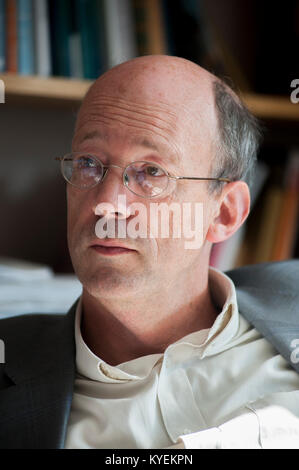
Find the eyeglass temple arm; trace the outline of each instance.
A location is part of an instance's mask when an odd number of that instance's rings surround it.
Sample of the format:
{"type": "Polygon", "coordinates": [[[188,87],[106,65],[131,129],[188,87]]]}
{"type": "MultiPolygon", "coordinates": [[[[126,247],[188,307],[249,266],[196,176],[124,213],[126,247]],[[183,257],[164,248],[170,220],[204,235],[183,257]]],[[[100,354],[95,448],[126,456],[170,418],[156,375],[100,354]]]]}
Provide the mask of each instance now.
{"type": "Polygon", "coordinates": [[[222,178],[204,177],[189,177],[173,176],[168,176],[172,179],[180,180],[178,179],[195,180],[209,180],[225,182],[231,182],[231,180],[227,178],[222,178]]]}

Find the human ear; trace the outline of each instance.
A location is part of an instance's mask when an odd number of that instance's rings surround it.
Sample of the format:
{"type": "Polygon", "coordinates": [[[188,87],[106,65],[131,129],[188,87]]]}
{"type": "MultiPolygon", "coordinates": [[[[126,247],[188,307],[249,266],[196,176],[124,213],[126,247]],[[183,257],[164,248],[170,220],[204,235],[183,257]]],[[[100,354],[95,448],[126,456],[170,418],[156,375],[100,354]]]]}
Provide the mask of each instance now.
{"type": "Polygon", "coordinates": [[[217,208],[209,227],[207,234],[206,239],[212,243],[217,243],[225,240],[232,236],[244,222],[248,215],[250,207],[250,195],[248,185],[243,181],[237,181],[235,182],[229,183],[224,187],[220,196],[217,202],[217,208]]]}

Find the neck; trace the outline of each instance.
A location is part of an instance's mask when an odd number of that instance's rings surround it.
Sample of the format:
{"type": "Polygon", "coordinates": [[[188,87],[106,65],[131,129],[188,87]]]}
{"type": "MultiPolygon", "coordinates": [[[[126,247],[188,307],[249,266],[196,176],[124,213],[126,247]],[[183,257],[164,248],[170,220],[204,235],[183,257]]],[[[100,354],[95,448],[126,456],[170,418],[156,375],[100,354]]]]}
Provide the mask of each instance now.
{"type": "Polygon", "coordinates": [[[93,353],[111,365],[116,365],[146,355],[158,353],[163,353],[168,346],[183,337],[193,332],[211,327],[218,313],[212,300],[206,279],[205,283],[201,285],[201,289],[195,292],[190,285],[172,289],[173,295],[170,295],[170,289],[165,289],[164,291],[145,293],[139,298],[128,298],[124,301],[112,297],[108,299],[99,299],[92,296],[84,289],[82,299],[82,313],[81,330],[83,339],[93,353]]]}

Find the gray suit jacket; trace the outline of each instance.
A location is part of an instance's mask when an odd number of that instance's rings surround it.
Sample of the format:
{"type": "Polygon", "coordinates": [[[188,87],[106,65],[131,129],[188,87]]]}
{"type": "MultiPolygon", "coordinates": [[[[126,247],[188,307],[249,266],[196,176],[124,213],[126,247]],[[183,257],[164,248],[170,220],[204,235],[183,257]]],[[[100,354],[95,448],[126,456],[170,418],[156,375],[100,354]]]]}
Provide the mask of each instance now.
{"type": "MultiPolygon", "coordinates": [[[[63,448],[71,405],[75,375],[75,355],[74,326],[75,304],[66,315],[48,315],[44,314],[24,315],[2,319],[0,323],[0,338],[5,342],[5,364],[0,365],[0,448],[4,449],[15,448],[43,449],[52,448],[63,448]]],[[[292,341],[299,338],[299,260],[264,264],[244,267],[227,273],[235,283],[240,313],[260,331],[275,347],[280,354],[299,372],[299,362],[290,359],[294,350],[291,346],[292,341]]]]}

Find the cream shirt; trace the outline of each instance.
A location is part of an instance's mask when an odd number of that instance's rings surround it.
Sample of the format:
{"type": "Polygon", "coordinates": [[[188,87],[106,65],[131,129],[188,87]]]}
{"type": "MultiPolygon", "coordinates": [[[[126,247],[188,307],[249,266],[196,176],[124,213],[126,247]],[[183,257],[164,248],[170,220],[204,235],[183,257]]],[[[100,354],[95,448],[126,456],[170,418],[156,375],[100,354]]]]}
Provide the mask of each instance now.
{"type": "Polygon", "coordinates": [[[223,308],[210,329],[193,332],[167,347],[164,353],[147,355],[115,366],[110,365],[92,353],[83,340],[80,332],[81,302],[78,303],[75,324],[76,362],[77,372],[65,446],[70,449],[95,448],[113,449],[196,448],[299,448],[299,376],[262,336],[239,314],[234,285],[230,278],[218,270],[210,268],[210,286],[217,304],[223,308]]]}

